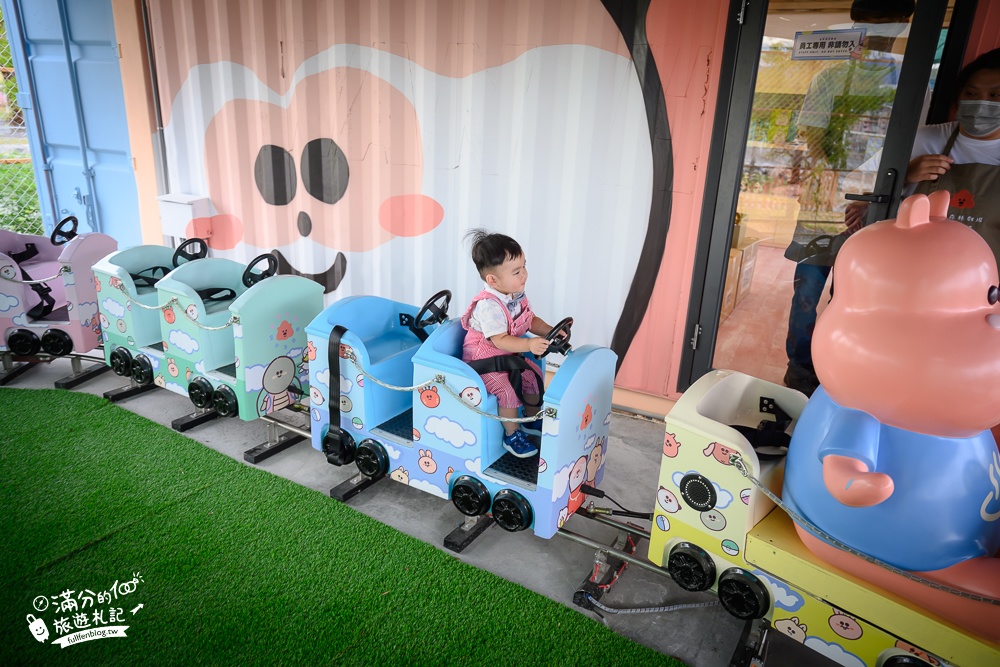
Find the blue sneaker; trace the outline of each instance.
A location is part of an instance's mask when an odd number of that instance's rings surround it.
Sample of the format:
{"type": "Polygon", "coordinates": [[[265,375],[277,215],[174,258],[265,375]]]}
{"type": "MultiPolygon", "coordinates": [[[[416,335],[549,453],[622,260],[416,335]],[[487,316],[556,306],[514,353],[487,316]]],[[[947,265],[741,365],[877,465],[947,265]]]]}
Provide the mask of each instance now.
{"type": "Polygon", "coordinates": [[[542,419],[537,419],[533,421],[521,424],[522,429],[529,434],[538,436],[542,436],[542,431],[543,423],[542,419]]]}
{"type": "Polygon", "coordinates": [[[513,433],[503,438],[503,447],[514,456],[518,458],[526,458],[534,455],[538,453],[538,449],[529,440],[523,431],[518,430],[513,433]]]}

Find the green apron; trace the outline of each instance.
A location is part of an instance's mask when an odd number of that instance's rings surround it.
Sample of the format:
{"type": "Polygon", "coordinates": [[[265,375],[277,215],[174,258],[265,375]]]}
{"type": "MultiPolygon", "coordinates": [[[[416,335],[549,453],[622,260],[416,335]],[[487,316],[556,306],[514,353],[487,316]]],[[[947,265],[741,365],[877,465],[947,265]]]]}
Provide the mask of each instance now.
{"type": "MultiPolygon", "coordinates": [[[[918,184],[915,193],[928,194],[943,189],[949,191],[952,196],[948,213],[948,218],[964,223],[980,234],[988,243],[1000,268],[1000,165],[992,165],[977,163],[952,164],[949,170],[935,181],[924,181],[918,184]]],[[[948,156],[960,131],[957,126],[944,148],[943,154],[948,156]]]]}

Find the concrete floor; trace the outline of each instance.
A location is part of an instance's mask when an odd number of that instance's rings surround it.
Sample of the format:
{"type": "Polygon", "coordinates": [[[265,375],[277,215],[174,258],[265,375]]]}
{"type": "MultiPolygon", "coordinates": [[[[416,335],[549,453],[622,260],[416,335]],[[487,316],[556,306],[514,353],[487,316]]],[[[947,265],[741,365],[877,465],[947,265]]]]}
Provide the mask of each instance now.
{"type": "MultiPolygon", "coordinates": [[[[659,613],[596,615],[572,604],[573,594],[590,573],[594,565],[595,550],[558,536],[546,541],[527,531],[511,534],[493,525],[456,558],[494,573],[601,621],[614,631],[695,667],[716,667],[728,665],[745,624],[724,611],[712,594],[685,592],[668,578],[631,565],[600,602],[610,607],[655,607],[687,603],[715,603],[706,607],[659,613]]],[[[644,512],[652,510],[662,448],[663,424],[654,420],[617,413],[612,416],[606,471],[601,489],[630,510],[644,512]]],[[[464,518],[450,503],[385,478],[348,502],[355,509],[418,539],[443,549],[443,540],[464,518]]],[[[325,456],[304,440],[256,466],[327,495],[331,488],[356,474],[355,466],[336,467],[326,462],[325,456]]],[[[267,441],[267,423],[243,422],[237,419],[219,419],[190,430],[184,434],[242,462],[244,451],[267,441]]],[[[194,410],[187,398],[158,389],[119,403],[124,408],[164,425],[194,410]]],[[[14,388],[53,388],[54,382],[72,374],[70,361],[62,359],[34,367],[5,385],[14,388]]],[[[617,529],[574,515],[564,527],[609,545],[615,537],[617,529]]],[[[107,372],[73,389],[101,396],[104,392],[128,384],[124,379],[107,372]]],[[[645,557],[647,541],[641,540],[637,554],[645,557]]],[[[298,415],[280,416],[293,424],[298,415]]],[[[637,521],[647,529],[649,522],[637,521]]],[[[606,500],[597,505],[612,506],[606,500]]]]}

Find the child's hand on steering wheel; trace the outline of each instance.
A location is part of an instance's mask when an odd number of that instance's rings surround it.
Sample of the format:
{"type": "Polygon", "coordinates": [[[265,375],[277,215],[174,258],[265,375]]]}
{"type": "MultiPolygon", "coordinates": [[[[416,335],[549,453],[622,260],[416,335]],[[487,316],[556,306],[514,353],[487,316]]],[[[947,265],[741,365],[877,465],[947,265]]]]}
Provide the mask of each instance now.
{"type": "Polygon", "coordinates": [[[543,354],[547,351],[550,344],[549,340],[543,337],[533,337],[529,339],[529,351],[536,356],[543,354]]]}

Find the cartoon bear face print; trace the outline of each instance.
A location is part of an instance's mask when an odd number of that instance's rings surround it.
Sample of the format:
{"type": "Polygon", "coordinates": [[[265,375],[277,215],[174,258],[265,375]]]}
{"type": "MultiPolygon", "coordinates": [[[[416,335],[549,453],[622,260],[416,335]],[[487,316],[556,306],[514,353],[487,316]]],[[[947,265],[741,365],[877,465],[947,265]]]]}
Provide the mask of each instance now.
{"type": "Polygon", "coordinates": [[[774,623],[775,630],[783,633],[792,639],[800,643],[804,643],[807,635],[807,625],[799,623],[798,617],[792,617],[787,619],[782,619],[774,623]]]}
{"type": "Polygon", "coordinates": [[[351,352],[352,352],[352,348],[350,346],[343,344],[339,344],[339,354],[340,358],[344,359],[348,359],[351,352]]]}
{"type": "Polygon", "coordinates": [[[409,484],[409,478],[408,471],[401,466],[391,472],[389,476],[392,479],[398,482],[405,484],[409,484]]]}
{"type": "Polygon", "coordinates": [[[829,619],[829,624],[831,628],[836,634],[845,639],[854,640],[858,639],[862,636],[863,630],[859,623],[852,617],[835,608],[834,612],[829,619]]]}
{"type": "Polygon", "coordinates": [[[190,304],[185,310],[186,313],[189,319],[193,320],[197,320],[198,316],[198,310],[195,304],[190,304]]]}
{"type": "Polygon", "coordinates": [[[680,508],[679,502],[675,494],[667,488],[660,486],[657,492],[657,503],[666,513],[676,513],[680,508]]]}
{"type": "Polygon", "coordinates": [[[663,453],[665,457],[673,458],[677,456],[680,447],[682,443],[677,440],[674,434],[666,433],[664,440],[663,453]]]}
{"type": "Polygon", "coordinates": [[[7,264],[0,268],[0,276],[7,279],[13,279],[16,275],[16,270],[14,265],[7,264]]]}
{"type": "Polygon", "coordinates": [[[312,341],[308,341],[306,349],[304,354],[307,360],[312,361],[316,359],[317,350],[315,346],[312,341]]]}
{"type": "Polygon", "coordinates": [[[176,316],[172,307],[168,307],[163,310],[163,314],[165,321],[169,324],[173,324],[176,320],[176,316]]]}
{"type": "Polygon", "coordinates": [[[310,396],[312,403],[318,405],[322,405],[325,401],[321,391],[316,387],[314,386],[310,388],[310,396]]]}
{"type": "Polygon", "coordinates": [[[162,374],[157,374],[154,379],[154,384],[159,387],[164,388],[166,385],[166,381],[162,374]]]}
{"type": "Polygon", "coordinates": [[[587,473],[587,482],[593,482],[598,472],[604,461],[604,449],[606,445],[606,437],[598,438],[597,443],[588,456],[587,473]]]}
{"type": "Polygon", "coordinates": [[[276,337],[277,340],[286,340],[294,335],[294,330],[291,324],[287,320],[283,320],[278,327],[276,337]]]}
{"type": "Polygon", "coordinates": [[[935,657],[920,649],[901,640],[897,640],[895,644],[896,648],[907,652],[927,662],[932,665],[939,665],[941,664],[935,657]]]}
{"type": "Polygon", "coordinates": [[[967,209],[974,208],[975,204],[974,196],[968,189],[963,189],[956,192],[952,197],[950,201],[950,206],[954,208],[963,209],[967,209]]]}
{"type": "Polygon", "coordinates": [[[418,466],[428,475],[433,474],[437,469],[437,465],[433,458],[432,450],[419,450],[418,466]]]}
{"type": "Polygon", "coordinates": [[[420,400],[427,408],[434,409],[440,405],[440,399],[436,385],[420,391],[420,400]]]}
{"type": "Polygon", "coordinates": [[[713,457],[720,463],[724,465],[730,465],[730,455],[735,451],[730,448],[722,445],[716,442],[711,442],[702,453],[707,457],[713,457]]]}
{"type": "Polygon", "coordinates": [[[593,410],[591,405],[587,404],[585,408],[581,417],[581,421],[580,428],[581,431],[586,430],[588,426],[592,423],[593,419],[593,410]]]}
{"type": "Polygon", "coordinates": [[[474,407],[479,406],[481,402],[481,393],[478,388],[470,386],[462,390],[461,395],[463,401],[474,407]]]}
{"type": "Polygon", "coordinates": [[[274,359],[265,370],[262,385],[264,389],[271,394],[278,394],[285,391],[291,384],[295,378],[295,364],[293,360],[285,355],[274,359]]]}

